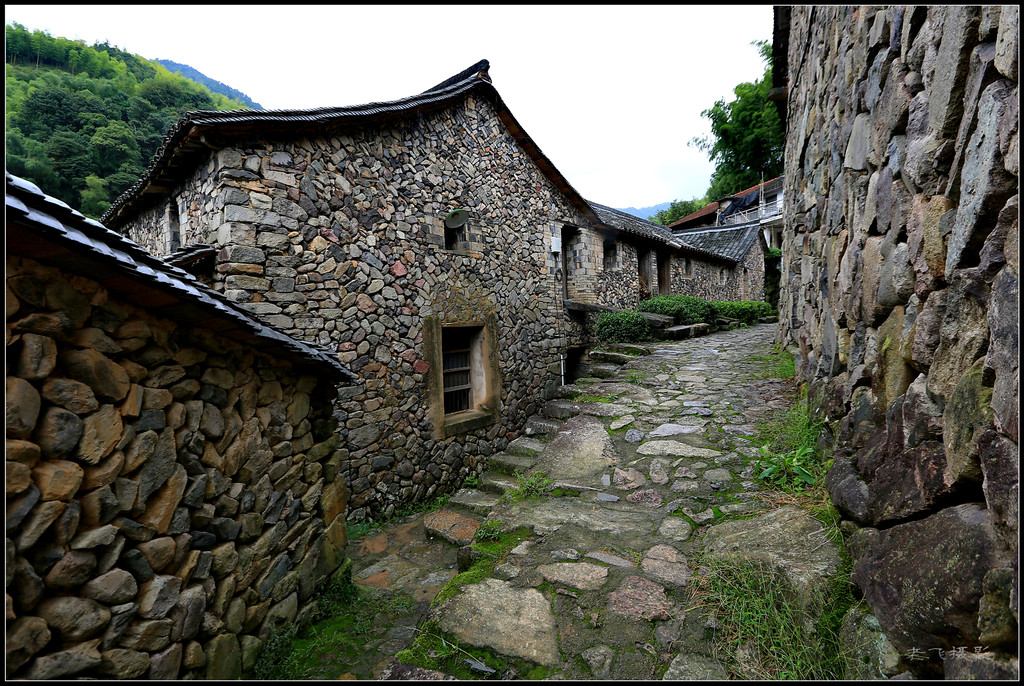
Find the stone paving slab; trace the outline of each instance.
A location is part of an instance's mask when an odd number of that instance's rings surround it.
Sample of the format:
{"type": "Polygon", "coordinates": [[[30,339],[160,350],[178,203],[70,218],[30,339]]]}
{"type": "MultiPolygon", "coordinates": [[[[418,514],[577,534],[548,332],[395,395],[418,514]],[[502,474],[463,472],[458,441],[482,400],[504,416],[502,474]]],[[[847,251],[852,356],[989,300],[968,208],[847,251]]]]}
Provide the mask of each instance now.
{"type": "Polygon", "coordinates": [[[469,545],[472,541],[476,532],[480,525],[481,520],[445,509],[425,514],[423,523],[428,534],[438,536],[455,545],[462,546],[469,545]]]}
{"type": "Polygon", "coordinates": [[[502,654],[526,659],[542,665],[561,666],[554,616],[548,599],[536,589],[515,587],[508,582],[488,577],[477,584],[467,584],[464,592],[445,601],[435,614],[441,629],[472,645],[491,648],[502,654]]]}

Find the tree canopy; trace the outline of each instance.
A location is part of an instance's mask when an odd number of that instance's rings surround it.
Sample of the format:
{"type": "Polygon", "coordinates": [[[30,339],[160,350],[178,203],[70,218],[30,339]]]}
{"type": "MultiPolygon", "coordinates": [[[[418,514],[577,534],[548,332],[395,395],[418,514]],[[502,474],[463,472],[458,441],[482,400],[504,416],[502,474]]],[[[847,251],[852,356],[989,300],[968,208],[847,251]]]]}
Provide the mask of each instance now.
{"type": "Polygon", "coordinates": [[[719,100],[710,108],[702,112],[702,116],[711,120],[712,137],[694,138],[693,143],[707,154],[716,165],[706,197],[713,200],[758,184],[764,180],[779,176],[783,170],[783,157],[785,141],[785,131],[774,104],[767,98],[772,84],[771,60],[771,44],[767,41],[754,41],[767,67],[762,78],[753,83],[741,83],[734,88],[735,99],[729,103],[719,100]]]}
{"type": "Polygon", "coordinates": [[[29,31],[19,23],[6,24],[6,169],[26,179],[90,217],[99,218],[116,198],[140,177],[160,145],[164,134],[186,111],[242,109],[246,106],[170,71],[157,63],[101,42],[91,46],[42,31],[29,31]]]}
{"type": "Polygon", "coordinates": [[[696,198],[689,200],[676,200],[671,203],[670,207],[657,213],[657,214],[649,219],[666,227],[670,224],[699,210],[710,202],[706,196],[698,199],[696,198]]]}
{"type": "Polygon", "coordinates": [[[727,103],[723,98],[701,113],[711,121],[711,136],[692,139],[691,144],[706,152],[715,166],[708,189],[703,198],[673,202],[669,209],[649,218],[653,221],[667,225],[726,195],[757,185],[762,181],[777,177],[782,174],[785,137],[785,131],[774,104],[767,98],[772,84],[771,45],[769,41],[754,41],[766,66],[763,77],[753,83],[741,83],[734,88],[735,99],[727,103]]]}

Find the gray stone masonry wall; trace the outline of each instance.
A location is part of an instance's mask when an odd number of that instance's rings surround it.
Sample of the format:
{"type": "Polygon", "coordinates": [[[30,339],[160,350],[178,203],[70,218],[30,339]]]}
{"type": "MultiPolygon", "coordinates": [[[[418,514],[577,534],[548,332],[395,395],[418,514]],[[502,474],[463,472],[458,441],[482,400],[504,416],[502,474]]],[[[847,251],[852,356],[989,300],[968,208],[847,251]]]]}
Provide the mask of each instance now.
{"type": "Polygon", "coordinates": [[[691,274],[687,275],[683,255],[672,255],[671,294],[698,297],[709,301],[714,300],[739,301],[764,300],[764,250],[757,240],[739,264],[724,261],[712,262],[697,258],[690,258],[691,266],[691,274]],[[725,274],[724,281],[721,275],[723,269],[725,274]]]}
{"type": "Polygon", "coordinates": [[[890,640],[903,655],[921,649],[929,659],[908,663],[918,675],[960,674],[957,660],[938,661],[938,651],[962,647],[985,654],[979,665],[1015,657],[1018,619],[1019,377],[1018,364],[1019,174],[1018,8],[1014,6],[860,7],[793,7],[788,57],[788,125],[785,166],[786,221],[783,245],[779,341],[799,350],[798,373],[836,430],[835,461],[826,483],[852,534],[853,577],[890,640]]]}
{"type": "Polygon", "coordinates": [[[637,248],[632,243],[620,240],[616,242],[616,267],[609,270],[603,270],[603,240],[598,236],[599,246],[599,253],[602,257],[601,271],[597,283],[597,297],[595,302],[606,306],[624,309],[635,309],[639,303],[639,279],[637,257],[637,248]]]}
{"type": "MultiPolygon", "coordinates": [[[[589,236],[594,229],[538,169],[506,131],[488,102],[472,95],[461,103],[415,120],[310,139],[267,141],[219,151],[177,193],[201,186],[199,178],[208,171],[215,180],[211,197],[193,199],[197,206],[211,207],[206,240],[220,246],[215,286],[259,316],[298,338],[331,346],[363,383],[341,391],[336,408],[344,462],[340,471],[350,487],[350,518],[389,514],[397,504],[420,501],[450,489],[481,467],[484,456],[503,448],[558,380],[558,352],[573,332],[560,302],[559,266],[551,251],[551,238],[567,223],[589,236]],[[423,335],[426,318],[436,318],[439,325],[479,324],[492,315],[496,321],[501,406],[495,422],[448,438],[432,420],[428,375],[439,373],[428,365],[423,335]],[[442,219],[455,207],[470,210],[469,235],[455,250],[445,250],[442,219]]],[[[593,267],[601,257],[584,246],[569,284],[598,279],[593,267]]],[[[128,234],[154,251],[160,247],[131,225],[128,234]]]]}
{"type": "Polygon", "coordinates": [[[196,243],[209,243],[214,239],[223,217],[220,207],[215,207],[214,198],[218,197],[217,189],[222,183],[218,181],[219,161],[215,157],[206,164],[201,166],[194,175],[173,194],[173,198],[144,211],[134,222],[131,233],[133,240],[157,255],[167,254],[167,207],[171,205],[171,211],[177,213],[180,246],[196,243]]]}
{"type": "Polygon", "coordinates": [[[237,679],[274,628],[305,622],[315,610],[315,588],[341,565],[346,542],[345,491],[338,435],[332,435],[331,401],[336,388],[311,376],[298,376],[290,365],[202,329],[182,327],[118,300],[97,283],[23,258],[7,257],[6,500],[6,666],[8,678],[196,678],[237,679]]]}

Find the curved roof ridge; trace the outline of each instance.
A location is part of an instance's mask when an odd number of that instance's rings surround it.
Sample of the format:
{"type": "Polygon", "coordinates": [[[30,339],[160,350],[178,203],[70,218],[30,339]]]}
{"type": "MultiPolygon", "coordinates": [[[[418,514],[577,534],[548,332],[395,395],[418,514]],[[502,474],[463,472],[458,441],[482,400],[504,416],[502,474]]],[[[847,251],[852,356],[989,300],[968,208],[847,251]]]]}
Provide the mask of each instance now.
{"type": "Polygon", "coordinates": [[[489,60],[483,59],[477,63],[445,80],[431,88],[423,92],[423,94],[437,91],[466,80],[470,78],[480,78],[490,82],[489,72],[489,60]]]}
{"type": "Polygon", "coordinates": [[[302,109],[264,110],[239,109],[235,110],[196,110],[187,112],[168,130],[145,172],[136,182],[113,201],[100,220],[105,224],[117,225],[123,209],[137,199],[141,193],[167,165],[180,144],[199,127],[210,127],[233,123],[267,124],[290,123],[322,124],[337,119],[367,117],[403,111],[443,101],[463,93],[481,84],[492,87],[488,73],[489,61],[484,59],[425,92],[393,100],[373,102],[359,105],[302,109]]]}

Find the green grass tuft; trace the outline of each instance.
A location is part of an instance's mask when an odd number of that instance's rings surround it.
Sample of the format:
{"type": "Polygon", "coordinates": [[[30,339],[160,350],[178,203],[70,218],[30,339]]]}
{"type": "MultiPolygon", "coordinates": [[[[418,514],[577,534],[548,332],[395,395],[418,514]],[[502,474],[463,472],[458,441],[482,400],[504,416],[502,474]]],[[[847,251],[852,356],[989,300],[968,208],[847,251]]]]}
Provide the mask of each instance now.
{"type": "Polygon", "coordinates": [[[510,489],[502,496],[502,500],[514,502],[527,499],[537,498],[546,495],[549,488],[555,481],[549,478],[541,471],[535,471],[527,476],[522,471],[515,474],[517,484],[515,488],[510,489]]]}
{"type": "Polygon", "coordinates": [[[760,363],[760,369],[751,375],[755,378],[760,379],[774,378],[787,379],[795,379],[795,361],[793,355],[779,345],[771,344],[769,355],[749,355],[748,360],[760,363]]]}
{"type": "Polygon", "coordinates": [[[347,582],[336,582],[322,586],[316,594],[318,606],[313,620],[314,624],[299,634],[291,624],[273,631],[262,647],[250,677],[261,680],[336,679],[357,661],[367,639],[373,631],[375,619],[381,615],[393,617],[411,612],[415,603],[407,594],[359,587],[347,582]]]}
{"type": "Polygon", "coordinates": [[[848,589],[848,573],[836,575],[822,596],[813,603],[825,611],[812,629],[806,624],[804,612],[794,604],[788,583],[777,571],[765,564],[717,557],[703,561],[708,573],[701,577],[703,605],[716,614],[721,628],[717,635],[716,651],[737,678],[769,680],[808,680],[841,679],[845,672],[845,661],[838,640],[839,625],[853,598],[848,589]],[[741,665],[736,656],[741,646],[752,658],[741,665]]]}
{"type": "Polygon", "coordinates": [[[757,427],[759,432],[753,441],[761,445],[755,467],[755,476],[781,490],[789,492],[797,492],[823,484],[827,463],[818,456],[817,444],[826,423],[814,418],[810,403],[803,393],[797,402],[785,412],[778,413],[768,421],[759,423],[757,427]]]}

